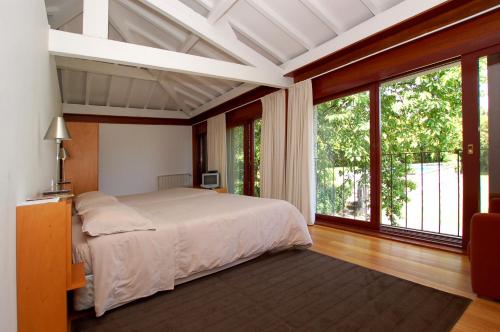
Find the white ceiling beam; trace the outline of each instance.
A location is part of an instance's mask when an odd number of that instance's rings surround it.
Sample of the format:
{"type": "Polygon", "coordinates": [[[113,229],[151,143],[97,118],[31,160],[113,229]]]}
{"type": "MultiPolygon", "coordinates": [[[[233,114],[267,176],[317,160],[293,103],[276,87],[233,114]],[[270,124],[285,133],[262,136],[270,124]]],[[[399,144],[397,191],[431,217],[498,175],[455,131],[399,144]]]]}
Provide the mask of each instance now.
{"type": "Polygon", "coordinates": [[[273,71],[207,58],[138,45],[106,39],[97,38],[61,31],[50,29],[49,34],[49,53],[54,55],[134,66],[138,66],[153,69],[183,73],[249,83],[283,88],[292,85],[292,79],[281,75],[273,71]]]}
{"type": "Polygon", "coordinates": [[[252,30],[240,23],[233,21],[232,20],[229,24],[237,31],[246,38],[260,47],[267,52],[276,59],[282,63],[287,62],[287,56],[277,48],[272,45],[256,35],[252,30]]]}
{"type": "Polygon", "coordinates": [[[207,19],[210,24],[214,24],[218,21],[235,5],[238,0],[219,0],[212,10],[211,8],[209,15],[208,13],[207,19]]]}
{"type": "Polygon", "coordinates": [[[289,73],[299,68],[315,61],[352,44],[365,38],[377,32],[385,29],[440,4],[447,0],[406,0],[365,21],[336,37],[307,52],[288,61],[281,66],[285,73],[289,73]]]}
{"type": "Polygon", "coordinates": [[[256,88],[257,86],[249,84],[243,84],[234,88],[228,92],[220,96],[201,106],[191,112],[191,116],[195,116],[202,113],[223,103],[239,96],[247,92],[256,88]]]}
{"type": "Polygon", "coordinates": [[[130,32],[135,34],[143,38],[150,43],[154,45],[156,45],[152,47],[162,48],[168,50],[172,50],[175,48],[170,45],[166,43],[165,42],[162,38],[159,38],[153,34],[152,34],[141,28],[135,26],[131,26],[128,28],[130,32]]]}
{"type": "Polygon", "coordinates": [[[205,10],[210,11],[212,6],[212,3],[208,2],[210,1],[204,0],[195,0],[196,2],[197,3],[201,5],[205,10]]]}
{"type": "Polygon", "coordinates": [[[67,0],[61,5],[56,7],[53,11],[49,12],[48,17],[50,25],[53,29],[58,29],[65,25],[83,12],[83,5],[82,1],[77,1],[79,0],[73,1],[67,0]]]}
{"type": "MultiPolygon", "coordinates": [[[[280,68],[260,54],[232,36],[228,36],[227,31],[225,26],[218,26],[210,24],[207,19],[195,12],[178,0],[139,0],[141,2],[177,23],[211,44],[222,50],[245,64],[268,69],[278,73],[280,72],[280,68]]],[[[135,5],[138,10],[146,11],[142,7],[135,5]]],[[[147,11],[141,15],[151,15],[147,11]]]]}
{"type": "Polygon", "coordinates": [[[63,114],[101,115],[122,116],[140,117],[165,118],[188,119],[188,117],[182,112],[174,110],[157,110],[149,109],[129,108],[104,106],[73,104],[63,104],[62,108],[63,114]]]}
{"type": "Polygon", "coordinates": [[[204,77],[196,76],[189,76],[190,79],[201,84],[214,91],[220,95],[225,93],[227,90],[220,86],[220,84],[215,84],[218,83],[204,77]]]}
{"type": "Polygon", "coordinates": [[[102,62],[72,58],[62,57],[56,57],[56,64],[57,68],[69,70],[80,71],[98,74],[117,76],[146,80],[156,80],[153,76],[144,69],[102,62]]]}
{"type": "Polygon", "coordinates": [[[178,83],[179,85],[191,90],[208,99],[211,100],[216,97],[212,93],[208,92],[205,90],[196,85],[189,82],[176,75],[170,75],[170,78],[178,83]]]}
{"type": "Polygon", "coordinates": [[[83,34],[88,36],[100,38],[108,38],[108,20],[109,4],[109,0],[83,0],[83,34]]]}
{"type": "Polygon", "coordinates": [[[186,37],[186,39],[179,48],[178,51],[179,52],[184,53],[188,53],[194,46],[199,40],[199,39],[196,35],[190,34],[186,37]]]}
{"type": "Polygon", "coordinates": [[[286,21],[286,19],[268,5],[265,1],[261,0],[246,0],[251,6],[259,12],[270,21],[303,47],[309,50],[315,46],[311,39],[294,27],[294,24],[286,21]]]}
{"type": "Polygon", "coordinates": [[[180,111],[184,112],[188,117],[189,115],[190,107],[185,104],[184,101],[178,94],[175,90],[175,84],[161,76],[160,74],[158,82],[160,82],[159,83],[168,95],[175,103],[177,105],[180,107],[180,111]]]}
{"type": "Polygon", "coordinates": [[[331,16],[327,14],[328,12],[321,3],[315,2],[316,3],[311,2],[314,0],[299,0],[305,7],[309,9],[309,11],[321,21],[336,34],[339,35],[345,31],[346,29],[333,21],[331,16]]]}
{"type": "Polygon", "coordinates": [[[186,105],[190,107],[192,109],[194,109],[198,107],[200,105],[196,103],[191,100],[187,99],[188,100],[185,100],[186,105]]]}
{"type": "MultiPolygon", "coordinates": [[[[207,21],[212,25],[218,22],[229,10],[238,0],[220,0],[213,9],[211,9],[207,17],[207,21]]],[[[199,40],[199,37],[191,33],[187,36],[185,40],[178,50],[179,52],[186,53],[190,51],[199,40]]]]}
{"type": "Polygon", "coordinates": [[[190,100],[194,101],[198,103],[195,108],[202,104],[205,104],[207,101],[202,98],[195,95],[184,89],[178,84],[176,84],[175,88],[174,88],[177,93],[182,95],[186,97],[189,101],[190,100]]]}
{"type": "Polygon", "coordinates": [[[361,1],[370,11],[373,15],[376,15],[383,11],[382,10],[382,9],[377,6],[372,0],[361,0],[361,1]]]}
{"type": "MultiPolygon", "coordinates": [[[[110,15],[110,20],[114,25],[121,35],[125,42],[137,42],[136,35],[131,33],[131,27],[127,25],[126,27],[122,25],[121,21],[115,21],[113,15],[110,15]]],[[[168,99],[172,99],[177,108],[183,112],[187,114],[185,109],[188,109],[184,104],[176,103],[176,99],[172,98],[170,95],[175,93],[175,91],[166,89],[165,85],[160,82],[158,82],[160,86],[168,97],[168,99]]],[[[158,81],[163,72],[159,71],[154,71],[151,69],[147,69],[149,70],[144,70],[156,81],[158,81]]]]}

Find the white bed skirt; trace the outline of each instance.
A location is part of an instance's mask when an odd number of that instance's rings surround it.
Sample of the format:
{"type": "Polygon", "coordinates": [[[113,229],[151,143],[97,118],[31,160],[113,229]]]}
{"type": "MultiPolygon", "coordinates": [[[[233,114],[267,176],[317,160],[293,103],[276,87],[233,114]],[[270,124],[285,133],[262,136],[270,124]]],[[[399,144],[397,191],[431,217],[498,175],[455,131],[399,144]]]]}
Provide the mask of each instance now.
{"type": "MultiPolygon", "coordinates": [[[[85,276],[86,280],[86,286],[82,288],[76,289],[74,292],[73,304],[74,310],[79,311],[86,310],[94,307],[94,276],[92,275],[85,276]]],[[[240,259],[232,263],[227,264],[223,266],[206,271],[199,272],[187,277],[174,280],[176,286],[190,281],[198,279],[235,266],[246,262],[256,258],[261,255],[253,255],[248,257],[240,259]]]]}

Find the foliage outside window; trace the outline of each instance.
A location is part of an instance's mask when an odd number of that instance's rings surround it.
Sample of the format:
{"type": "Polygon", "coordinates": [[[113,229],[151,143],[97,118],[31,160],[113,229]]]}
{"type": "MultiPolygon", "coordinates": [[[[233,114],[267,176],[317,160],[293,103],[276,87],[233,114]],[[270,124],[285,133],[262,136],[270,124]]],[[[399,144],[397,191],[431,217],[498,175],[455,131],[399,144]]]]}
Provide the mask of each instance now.
{"type": "MultiPolygon", "coordinates": [[[[459,65],[452,65],[440,69],[381,85],[380,93],[382,120],[382,208],[383,214],[392,226],[402,226],[407,217],[405,209],[411,204],[420,204],[422,210],[437,206],[436,202],[429,201],[431,191],[420,194],[420,202],[412,201],[409,194],[419,186],[422,191],[431,186],[437,192],[439,183],[421,183],[430,172],[435,172],[437,166],[442,170],[443,165],[452,167],[455,173],[460,173],[460,157],[462,145],[462,118],[461,69],[459,65]],[[421,176],[414,176],[419,171],[421,176]],[[418,183],[418,178],[423,179],[418,183]]],[[[457,205],[444,207],[446,212],[452,209],[457,210],[457,205]]],[[[440,218],[439,212],[433,212],[432,218],[440,218]]],[[[454,203],[460,205],[460,202],[450,200],[447,205],[454,203]]],[[[456,181],[449,184],[457,187],[456,181]]],[[[420,217],[424,221],[424,214],[420,217]]]]}
{"type": "Polygon", "coordinates": [[[243,125],[227,129],[227,172],[228,192],[236,194],[244,194],[244,143],[244,129],[243,125]]]}
{"type": "Polygon", "coordinates": [[[317,213],[369,221],[370,217],[369,181],[370,159],[370,103],[368,91],[344,97],[323,103],[317,106],[316,115],[316,137],[317,213]]]}
{"type": "MultiPolygon", "coordinates": [[[[381,85],[380,92],[382,130],[381,134],[382,164],[382,186],[381,199],[383,218],[394,226],[403,226],[405,204],[411,204],[409,194],[417,188],[417,183],[411,180],[416,164],[453,163],[455,174],[460,174],[460,166],[457,162],[462,145],[461,69],[459,65],[452,65],[446,67],[381,85]]],[[[317,105],[316,169],[317,177],[317,213],[363,220],[369,220],[369,194],[370,138],[369,134],[370,112],[370,97],[368,91],[333,100],[317,105]]],[[[481,134],[483,147],[487,136],[481,134]]],[[[481,133],[487,132],[487,128],[481,128],[481,133]]]]}
{"type": "Polygon", "coordinates": [[[253,195],[260,198],[260,177],[261,179],[260,171],[260,167],[261,145],[261,137],[262,121],[263,120],[259,119],[254,121],[254,190],[253,195]]]}

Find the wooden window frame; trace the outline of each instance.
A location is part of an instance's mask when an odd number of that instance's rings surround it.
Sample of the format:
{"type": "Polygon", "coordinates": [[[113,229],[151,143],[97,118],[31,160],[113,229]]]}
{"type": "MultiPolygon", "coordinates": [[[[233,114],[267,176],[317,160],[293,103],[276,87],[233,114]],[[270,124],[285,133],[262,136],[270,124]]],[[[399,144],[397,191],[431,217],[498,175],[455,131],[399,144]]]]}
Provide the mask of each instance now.
{"type": "Polygon", "coordinates": [[[381,205],[381,182],[380,178],[381,164],[380,136],[381,134],[380,111],[379,88],[379,83],[365,85],[344,91],[320,100],[314,102],[315,106],[321,103],[333,100],[363,92],[369,92],[370,102],[369,100],[370,124],[370,215],[370,221],[368,222],[344,217],[320,214],[316,214],[316,219],[323,223],[330,223],[360,228],[378,230],[380,227],[381,213],[380,209],[381,205]]]}
{"type": "MultiPolygon", "coordinates": [[[[372,222],[366,223],[348,219],[330,216],[316,215],[318,224],[340,227],[348,227],[355,231],[371,229],[378,234],[390,234],[390,230],[381,226],[380,205],[381,183],[380,175],[381,163],[380,139],[381,123],[379,87],[384,82],[445,65],[447,63],[461,61],[462,77],[464,147],[471,138],[473,133],[477,134],[478,119],[476,119],[474,109],[478,91],[473,91],[477,86],[477,59],[500,48],[500,31],[499,27],[500,9],[467,21],[375,55],[312,79],[314,105],[361,91],[370,90],[371,119],[370,130],[371,184],[375,192],[371,192],[372,213],[377,211],[377,215],[372,217],[372,222]]],[[[398,231],[397,236],[411,241],[415,240],[457,248],[465,252],[469,239],[469,222],[473,213],[478,212],[479,204],[474,199],[463,206],[463,232],[462,241],[449,241],[424,232],[398,231]]],[[[479,191],[478,180],[474,178],[474,174],[479,171],[479,160],[468,161],[465,157],[463,167],[473,174],[464,179],[464,189],[472,197],[476,197],[479,191]]]]}
{"type": "Polygon", "coordinates": [[[255,138],[254,137],[254,122],[262,118],[262,104],[260,100],[258,100],[241,107],[233,111],[226,113],[226,125],[227,129],[239,126],[243,126],[244,135],[243,139],[244,159],[244,195],[250,196],[254,195],[255,174],[254,151],[255,138]]]}
{"type": "MultiPolygon", "coordinates": [[[[360,227],[360,222],[328,218],[317,215],[317,223],[337,227],[346,227],[355,231],[370,231],[381,236],[395,237],[383,231],[380,225],[380,207],[373,206],[380,203],[381,184],[380,174],[381,162],[380,139],[381,122],[378,88],[383,82],[458,60],[462,61],[463,85],[463,96],[468,96],[463,102],[463,115],[467,116],[466,105],[471,102],[466,99],[473,97],[473,83],[468,82],[469,78],[474,76],[467,61],[467,57],[484,56],[487,51],[500,46],[500,10],[496,9],[468,20],[429,34],[404,44],[387,49],[361,58],[356,58],[356,49],[353,55],[346,50],[341,67],[334,68],[338,63],[330,64],[322,71],[333,70],[319,76],[321,66],[312,66],[300,70],[294,77],[295,82],[312,77],[314,105],[362,90],[370,89],[370,95],[378,97],[370,99],[371,110],[370,130],[371,186],[375,192],[371,192],[372,210],[378,212],[368,227],[360,227]]],[[[254,100],[277,90],[271,88],[261,87],[193,119],[194,123],[204,120],[211,116],[231,110],[226,117],[228,125],[250,118],[256,119],[261,118],[262,110],[260,100],[254,100]],[[260,114],[256,116],[259,107],[256,103],[260,104],[260,114]]],[[[456,250],[457,247],[464,251],[468,242],[467,216],[464,220],[463,242],[459,245],[452,243],[445,243],[430,236],[421,236],[417,234],[397,234],[397,239],[410,242],[419,241],[434,246],[448,245],[451,250],[456,250]]],[[[452,21],[454,16],[447,9],[436,15],[452,21]]],[[[469,4],[463,1],[465,7],[457,9],[460,15],[470,13],[469,4]]],[[[486,3],[476,1],[470,6],[492,6],[493,0],[486,3]]],[[[391,42],[392,30],[387,31],[383,41],[391,42]]],[[[464,214],[470,215],[476,209],[471,205],[466,213],[464,205],[464,214]]],[[[475,130],[472,122],[466,124],[464,130],[475,130]]],[[[411,29],[413,25],[408,22],[401,31],[411,29]]],[[[434,17],[435,21],[442,18],[434,17]]],[[[475,185],[471,183],[468,188],[475,185]]],[[[428,24],[423,20],[423,25],[428,24]]]]}

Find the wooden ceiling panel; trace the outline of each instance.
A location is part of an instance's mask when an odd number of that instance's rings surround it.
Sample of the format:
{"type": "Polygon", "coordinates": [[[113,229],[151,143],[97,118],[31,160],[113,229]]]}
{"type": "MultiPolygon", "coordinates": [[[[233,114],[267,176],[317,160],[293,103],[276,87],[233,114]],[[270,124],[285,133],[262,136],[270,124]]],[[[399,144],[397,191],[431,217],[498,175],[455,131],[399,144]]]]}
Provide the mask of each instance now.
{"type": "Polygon", "coordinates": [[[86,72],[77,71],[63,70],[62,75],[62,82],[63,88],[64,102],[69,103],[83,104],[85,102],[86,72]]]}
{"type": "Polygon", "coordinates": [[[126,107],[128,99],[128,93],[133,80],[129,78],[121,77],[114,76],[113,79],[110,91],[109,106],[118,107],[126,107]]]}
{"type": "Polygon", "coordinates": [[[90,80],[89,89],[89,96],[88,105],[94,105],[105,106],[107,102],[108,91],[109,89],[109,83],[112,76],[104,75],[87,73],[88,79],[90,80]]]}
{"type": "Polygon", "coordinates": [[[154,83],[153,81],[134,80],[134,85],[130,92],[130,102],[129,107],[136,108],[144,108],[148,102],[149,94],[151,88],[154,83]]]}

